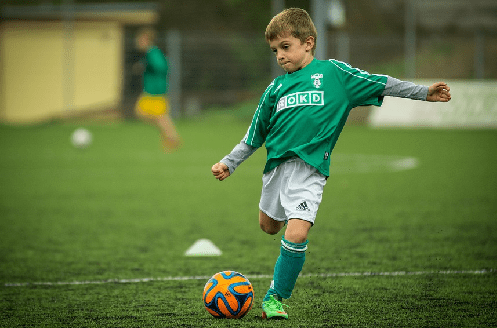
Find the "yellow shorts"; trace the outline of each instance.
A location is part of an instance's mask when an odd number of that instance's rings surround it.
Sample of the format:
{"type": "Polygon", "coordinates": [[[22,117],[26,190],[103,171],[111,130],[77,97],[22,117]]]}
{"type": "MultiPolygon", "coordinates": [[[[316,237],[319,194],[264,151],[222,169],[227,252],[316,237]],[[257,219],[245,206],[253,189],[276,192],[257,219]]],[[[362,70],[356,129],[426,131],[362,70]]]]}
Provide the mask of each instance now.
{"type": "Polygon", "coordinates": [[[160,96],[144,95],[140,97],[137,105],[137,109],[141,115],[147,115],[145,116],[151,115],[155,116],[166,115],[169,113],[169,106],[168,99],[164,96],[160,96]]]}

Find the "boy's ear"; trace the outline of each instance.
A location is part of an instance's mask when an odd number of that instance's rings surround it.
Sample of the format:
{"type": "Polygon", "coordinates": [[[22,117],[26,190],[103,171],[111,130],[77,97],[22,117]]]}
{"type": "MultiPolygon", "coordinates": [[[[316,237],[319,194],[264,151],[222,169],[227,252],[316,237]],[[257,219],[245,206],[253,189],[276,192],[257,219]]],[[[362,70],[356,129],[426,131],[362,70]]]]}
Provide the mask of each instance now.
{"type": "Polygon", "coordinates": [[[315,42],[315,40],[313,36],[309,36],[309,38],[308,36],[305,42],[306,44],[306,50],[311,51],[313,49],[315,42]]]}

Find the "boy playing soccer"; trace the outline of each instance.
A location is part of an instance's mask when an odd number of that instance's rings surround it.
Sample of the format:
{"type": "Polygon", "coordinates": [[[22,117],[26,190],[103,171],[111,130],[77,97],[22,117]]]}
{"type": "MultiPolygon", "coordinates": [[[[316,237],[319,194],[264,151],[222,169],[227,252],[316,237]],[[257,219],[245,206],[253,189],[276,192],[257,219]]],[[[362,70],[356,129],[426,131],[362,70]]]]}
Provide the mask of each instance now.
{"type": "Polygon", "coordinates": [[[336,60],[318,60],[314,58],[317,32],[307,11],[292,7],[281,12],[270,21],[265,33],[266,40],[275,54],[278,63],[287,73],[278,77],[268,86],[261,98],[248,131],[240,143],[218,163],[214,164],[211,170],[216,179],[222,181],[232,174],[239,165],[265,143],[267,159],[263,174],[263,184],[259,206],[259,221],[262,231],[272,235],[278,233],[286,223],[286,230],[281,240],[280,253],[275,265],[272,282],[262,302],[263,318],[289,318],[283,308],[281,301],[290,297],[305,260],[308,233],[314,222],[329,172],[330,156],[351,109],[358,106],[371,105],[381,106],[384,96],[402,97],[418,100],[448,102],[451,98],[449,87],[441,81],[428,87],[398,80],[389,76],[370,74],[336,60]]]}

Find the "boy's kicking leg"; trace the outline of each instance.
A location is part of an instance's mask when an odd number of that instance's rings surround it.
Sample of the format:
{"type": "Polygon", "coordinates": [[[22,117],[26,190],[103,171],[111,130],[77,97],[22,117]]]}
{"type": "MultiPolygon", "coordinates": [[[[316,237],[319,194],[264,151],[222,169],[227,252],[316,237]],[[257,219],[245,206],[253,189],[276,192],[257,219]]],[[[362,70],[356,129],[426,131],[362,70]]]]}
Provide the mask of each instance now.
{"type": "MultiPolygon", "coordinates": [[[[305,252],[307,248],[307,235],[312,225],[310,222],[298,219],[290,219],[284,235],[281,242],[280,253],[274,268],[273,280],[269,289],[263,300],[263,318],[288,318],[287,314],[283,309],[281,301],[284,297],[286,299],[290,297],[294,288],[297,279],[305,261],[305,252]]],[[[263,231],[270,234],[276,234],[284,226],[284,222],[276,221],[272,219],[262,212],[260,212],[260,225],[263,231]]]]}

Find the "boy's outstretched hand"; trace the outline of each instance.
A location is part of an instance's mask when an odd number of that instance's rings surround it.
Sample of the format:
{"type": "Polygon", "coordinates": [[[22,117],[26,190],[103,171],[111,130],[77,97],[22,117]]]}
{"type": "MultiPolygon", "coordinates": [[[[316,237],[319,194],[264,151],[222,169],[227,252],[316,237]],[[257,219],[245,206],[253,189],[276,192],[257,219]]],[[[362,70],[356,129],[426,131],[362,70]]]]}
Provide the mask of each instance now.
{"type": "Polygon", "coordinates": [[[220,181],[222,181],[228,177],[230,176],[230,172],[227,166],[223,163],[219,163],[221,162],[214,164],[211,169],[212,173],[215,177],[217,179],[220,181]]]}
{"type": "Polygon", "coordinates": [[[430,86],[426,100],[432,102],[447,102],[451,100],[450,87],[444,82],[437,82],[430,86]]]}

